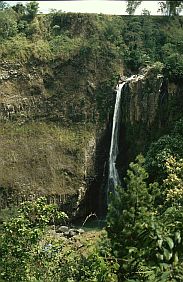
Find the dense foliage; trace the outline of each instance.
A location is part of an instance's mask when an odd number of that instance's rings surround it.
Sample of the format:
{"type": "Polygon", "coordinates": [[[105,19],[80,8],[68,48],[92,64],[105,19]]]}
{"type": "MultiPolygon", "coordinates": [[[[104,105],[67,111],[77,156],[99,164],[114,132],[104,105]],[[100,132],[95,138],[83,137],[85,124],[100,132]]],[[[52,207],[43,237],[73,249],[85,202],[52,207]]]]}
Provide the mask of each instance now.
{"type": "Polygon", "coordinates": [[[50,221],[54,221],[56,218],[60,218],[62,221],[67,218],[66,214],[58,212],[55,205],[46,205],[46,199],[41,198],[34,202],[27,202],[23,203],[18,211],[17,216],[9,221],[4,223],[2,230],[2,234],[0,242],[0,274],[1,279],[8,281],[27,281],[31,280],[34,276],[37,278],[45,272],[46,263],[48,266],[49,261],[44,261],[42,265],[41,260],[45,255],[46,257],[45,251],[48,243],[44,242],[41,243],[47,225],[50,221]]]}
{"type": "Polygon", "coordinates": [[[167,175],[167,170],[166,163],[168,159],[174,157],[178,162],[183,156],[183,120],[177,121],[174,128],[170,133],[171,134],[162,136],[161,138],[151,144],[146,157],[146,168],[149,173],[150,177],[150,179],[157,180],[161,183],[163,182],[167,175]]]}
{"type": "MultiPolygon", "coordinates": [[[[24,202],[13,217],[1,225],[0,254],[0,281],[20,282],[18,281],[93,282],[141,281],[166,282],[183,281],[183,120],[175,123],[175,128],[170,132],[151,144],[146,156],[139,155],[136,160],[130,164],[124,187],[117,187],[115,195],[111,195],[111,201],[107,221],[107,232],[99,246],[86,253],[72,247],[61,238],[49,237],[47,232],[49,224],[54,222],[56,218],[61,221],[67,218],[66,214],[58,212],[56,206],[47,204],[45,200],[41,198],[34,202],[24,202]]],[[[159,7],[167,15],[163,17],[151,17],[148,11],[144,11],[142,16],[132,16],[120,17],[65,13],[54,11],[48,15],[38,15],[38,5],[36,1],[31,1],[25,5],[18,3],[11,8],[1,0],[0,11],[0,59],[17,62],[42,64],[55,61],[66,62],[77,65],[82,61],[84,67],[77,70],[82,74],[89,72],[97,76],[99,67],[103,68],[105,74],[112,71],[113,75],[108,83],[103,80],[96,96],[97,107],[100,107],[101,119],[108,114],[112,96],[103,98],[103,85],[110,91],[117,79],[114,65],[123,62],[126,74],[138,72],[141,68],[156,62],[156,66],[163,69],[164,77],[178,84],[183,77],[183,56],[182,52],[183,40],[182,18],[177,15],[182,6],[182,1],[167,1],[159,7]],[[89,66],[85,63],[91,58],[89,66]]],[[[71,146],[72,134],[65,129],[62,148],[69,148],[69,153],[80,159],[80,149],[84,143],[78,141],[71,146]]],[[[20,134],[23,144],[20,149],[23,153],[27,143],[23,139],[26,134],[36,130],[23,125],[24,132],[20,134]]],[[[133,14],[140,1],[131,1],[128,6],[129,14],[133,14]]],[[[46,133],[36,138],[36,142],[51,132],[42,123],[41,130],[46,129],[46,133]]],[[[9,126],[7,122],[3,135],[9,136],[9,126]]],[[[57,144],[56,135],[52,132],[51,143],[57,144]]],[[[39,156],[46,155],[46,146],[39,156]]],[[[84,131],[79,132],[85,139],[84,131]]],[[[78,163],[73,159],[74,165],[78,163]]],[[[11,154],[10,149],[7,154],[11,154]]]]}
{"type": "MultiPolygon", "coordinates": [[[[183,73],[182,46],[182,39],[183,35],[182,26],[182,18],[176,15],[177,7],[180,8],[183,3],[173,3],[183,1],[166,1],[165,7],[173,17],[151,17],[147,10],[143,12],[142,16],[130,16],[123,17],[65,13],[58,11],[54,11],[47,15],[38,15],[38,4],[35,0],[25,5],[19,3],[11,7],[2,8],[0,11],[0,43],[1,49],[0,54],[1,58],[16,61],[23,61],[34,60],[42,62],[59,59],[64,60],[70,60],[77,56],[85,60],[92,56],[96,63],[96,69],[98,62],[101,62],[103,57],[109,58],[108,67],[110,67],[111,62],[122,60],[130,71],[137,72],[140,68],[157,61],[164,63],[164,71],[165,75],[174,80],[181,80],[183,73]]],[[[129,1],[130,14],[133,14],[136,8],[143,1],[129,1]]]]}
{"type": "MultiPolygon", "coordinates": [[[[33,202],[24,202],[17,211],[17,215],[4,223],[1,229],[0,250],[0,281],[10,281],[14,282],[27,281],[38,281],[73,282],[84,281],[93,282],[97,281],[104,282],[117,282],[117,277],[116,272],[118,268],[118,264],[114,261],[107,262],[105,258],[93,247],[88,251],[83,252],[77,249],[77,244],[74,245],[70,240],[63,237],[51,235],[48,231],[48,224],[53,224],[56,220],[61,223],[65,223],[67,216],[65,213],[58,211],[57,206],[52,204],[47,204],[45,198],[39,198],[33,202]]],[[[109,248],[107,243],[103,254],[107,254],[109,248]]]]}
{"type": "Polygon", "coordinates": [[[182,256],[183,248],[183,243],[182,239],[183,235],[183,186],[182,135],[182,119],[176,124],[171,136],[163,136],[156,142],[151,145],[145,160],[142,156],[138,156],[135,163],[131,163],[125,180],[126,186],[124,189],[118,188],[115,195],[111,198],[111,204],[109,208],[107,232],[112,244],[113,253],[120,265],[119,277],[119,281],[167,281],[182,281],[183,277],[183,260],[182,256]],[[157,182],[148,184],[151,179],[157,182]],[[150,177],[146,170],[149,169],[150,177]]]}

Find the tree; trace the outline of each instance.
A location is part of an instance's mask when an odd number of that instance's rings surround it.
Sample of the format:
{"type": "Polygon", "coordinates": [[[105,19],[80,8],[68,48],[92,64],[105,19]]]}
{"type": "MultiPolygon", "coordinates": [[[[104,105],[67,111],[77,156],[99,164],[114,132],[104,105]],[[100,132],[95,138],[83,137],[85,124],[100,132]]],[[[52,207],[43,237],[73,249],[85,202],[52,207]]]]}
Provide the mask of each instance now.
{"type": "Polygon", "coordinates": [[[164,71],[167,77],[169,77],[169,79],[178,82],[176,81],[181,81],[183,77],[183,55],[177,52],[170,54],[169,56],[165,57],[165,69],[164,71]]]}
{"type": "Polygon", "coordinates": [[[183,159],[177,160],[173,157],[171,157],[167,159],[166,164],[167,173],[167,177],[168,178],[164,179],[163,184],[164,191],[163,192],[165,195],[165,200],[170,206],[175,205],[179,205],[177,206],[183,205],[183,159]]]}
{"type": "Polygon", "coordinates": [[[167,159],[171,158],[172,157],[176,158],[176,160],[183,158],[183,140],[181,132],[183,131],[183,122],[182,120],[175,122],[175,127],[169,135],[165,135],[161,137],[156,141],[152,143],[151,144],[146,156],[145,165],[148,172],[151,180],[155,180],[159,182],[160,183],[162,183],[165,178],[166,180],[167,174],[167,169],[166,165],[167,159]]]}
{"type": "Polygon", "coordinates": [[[135,12],[138,6],[141,6],[139,5],[143,2],[141,1],[127,1],[127,6],[126,11],[129,15],[133,15],[135,12]]]}
{"type": "Polygon", "coordinates": [[[142,29],[142,25],[139,17],[133,17],[129,19],[127,18],[126,20],[127,22],[124,34],[124,40],[127,46],[124,51],[125,51],[124,61],[128,69],[130,69],[134,72],[138,70],[138,69],[141,65],[143,60],[143,55],[145,54],[144,49],[143,34],[142,29]]]}
{"type": "Polygon", "coordinates": [[[36,1],[32,1],[26,4],[26,11],[28,19],[32,21],[36,16],[38,12],[39,7],[39,3],[36,1]]]}
{"type": "Polygon", "coordinates": [[[0,11],[0,38],[1,38],[5,39],[13,36],[17,34],[17,25],[16,16],[14,11],[10,9],[11,10],[6,10],[0,11]]]}
{"type": "Polygon", "coordinates": [[[145,255],[146,243],[142,245],[142,240],[141,236],[146,229],[147,223],[153,220],[154,216],[154,212],[153,203],[157,189],[157,183],[151,184],[149,187],[146,183],[148,175],[144,168],[144,159],[141,155],[137,157],[136,162],[130,164],[130,168],[127,172],[127,178],[125,179],[127,187],[122,189],[120,186],[117,191],[117,196],[112,196],[112,200],[109,209],[107,221],[107,229],[108,235],[111,240],[113,251],[116,257],[122,259],[121,264],[122,272],[124,276],[131,276],[132,273],[137,270],[137,265],[143,260],[145,256],[149,256],[148,249],[145,255]],[[153,191],[154,195],[151,195],[150,191],[153,191]]]}
{"type": "Polygon", "coordinates": [[[9,7],[9,5],[4,1],[0,1],[0,11],[5,9],[9,7]]]}
{"type": "Polygon", "coordinates": [[[117,196],[113,195],[107,219],[107,229],[108,235],[111,241],[112,250],[120,266],[119,281],[139,281],[150,282],[155,281],[164,282],[183,281],[182,263],[183,263],[182,255],[183,249],[183,208],[182,204],[183,194],[182,190],[183,172],[183,164],[182,160],[176,164],[173,158],[169,159],[166,164],[169,174],[160,190],[158,183],[147,184],[148,175],[144,167],[144,160],[142,156],[138,156],[135,163],[131,163],[127,175],[126,181],[127,187],[123,189],[117,189],[117,196]],[[157,199],[162,195],[160,194],[164,186],[164,197],[167,201],[157,206],[157,199]],[[178,181],[178,189],[174,188],[178,181]]]}
{"type": "Polygon", "coordinates": [[[167,1],[163,2],[159,2],[160,7],[159,10],[160,11],[164,14],[170,16],[174,16],[179,15],[181,11],[183,8],[183,1],[167,1]]]}
{"type": "Polygon", "coordinates": [[[20,17],[21,17],[26,14],[25,13],[26,8],[23,4],[19,3],[18,3],[14,6],[12,6],[12,8],[19,16],[20,17]]]}

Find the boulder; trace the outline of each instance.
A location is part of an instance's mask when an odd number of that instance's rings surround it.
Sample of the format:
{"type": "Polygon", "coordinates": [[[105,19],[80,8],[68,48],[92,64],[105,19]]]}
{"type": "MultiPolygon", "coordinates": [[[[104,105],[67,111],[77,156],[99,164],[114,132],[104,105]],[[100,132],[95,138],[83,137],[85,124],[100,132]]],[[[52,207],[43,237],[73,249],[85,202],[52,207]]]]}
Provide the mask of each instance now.
{"type": "Polygon", "coordinates": [[[60,226],[57,230],[58,233],[64,233],[69,231],[69,230],[68,226],[60,226]]]}

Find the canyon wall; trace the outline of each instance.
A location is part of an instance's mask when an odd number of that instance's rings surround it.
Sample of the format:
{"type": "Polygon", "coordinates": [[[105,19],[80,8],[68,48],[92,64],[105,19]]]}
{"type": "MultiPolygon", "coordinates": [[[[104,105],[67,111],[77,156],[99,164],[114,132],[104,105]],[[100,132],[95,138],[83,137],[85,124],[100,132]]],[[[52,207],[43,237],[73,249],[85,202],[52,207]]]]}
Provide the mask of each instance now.
{"type": "MultiPolygon", "coordinates": [[[[26,199],[32,199],[43,194],[48,198],[48,202],[55,202],[59,204],[60,208],[70,211],[72,215],[77,214],[80,206],[86,195],[93,194],[97,198],[99,186],[101,185],[101,176],[103,172],[103,167],[107,157],[107,148],[104,155],[100,144],[105,135],[109,117],[108,112],[112,109],[115,97],[111,95],[113,87],[112,79],[116,68],[112,68],[110,72],[100,72],[93,64],[91,59],[88,63],[77,57],[69,62],[55,61],[42,64],[30,62],[26,64],[7,61],[1,62],[0,69],[0,154],[1,161],[0,174],[0,207],[4,208],[13,204],[17,204],[26,199]],[[102,160],[96,165],[96,159],[100,159],[103,154],[102,160]]],[[[94,209],[95,203],[87,197],[88,201],[83,203],[82,213],[86,214],[94,209]]]]}
{"type": "Polygon", "coordinates": [[[118,164],[120,172],[123,177],[130,161],[133,161],[136,155],[140,153],[145,154],[151,143],[164,134],[168,134],[173,127],[176,120],[180,119],[182,117],[183,99],[183,85],[180,83],[171,82],[166,78],[161,75],[155,65],[142,70],[141,76],[140,80],[132,81],[126,85],[122,95],[122,102],[121,106],[122,110],[121,131],[120,136],[120,153],[118,159],[118,164]]]}

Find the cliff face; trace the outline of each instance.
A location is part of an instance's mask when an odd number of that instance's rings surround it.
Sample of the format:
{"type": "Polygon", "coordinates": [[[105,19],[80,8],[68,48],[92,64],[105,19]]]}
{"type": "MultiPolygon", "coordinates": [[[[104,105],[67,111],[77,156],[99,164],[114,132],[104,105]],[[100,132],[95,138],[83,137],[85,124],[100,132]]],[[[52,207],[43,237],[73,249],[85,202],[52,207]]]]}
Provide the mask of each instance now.
{"type": "MultiPolygon", "coordinates": [[[[87,63],[76,58],[67,62],[58,61],[41,64],[29,63],[30,64],[13,63],[6,61],[1,63],[0,70],[0,154],[1,158],[0,177],[0,183],[1,207],[5,207],[11,203],[18,203],[23,200],[36,197],[45,194],[50,202],[58,202],[64,208],[76,214],[80,206],[83,214],[99,209],[102,196],[101,186],[107,172],[108,153],[110,144],[110,131],[108,127],[109,113],[114,108],[115,96],[112,91],[114,84],[112,78],[116,70],[112,69],[104,73],[96,67],[91,60],[87,63]],[[78,62],[81,67],[78,71],[78,62]]],[[[122,96],[122,114],[120,138],[119,145],[120,153],[117,161],[122,177],[129,163],[140,152],[145,153],[150,143],[169,130],[175,121],[181,117],[183,104],[182,93],[182,85],[169,82],[161,76],[155,68],[151,67],[146,70],[138,80],[129,82],[125,87],[122,96]]]]}
{"type": "Polygon", "coordinates": [[[118,160],[118,164],[123,176],[130,161],[132,161],[137,154],[141,153],[145,154],[152,141],[157,140],[160,136],[169,132],[175,121],[182,117],[183,97],[183,85],[170,82],[161,75],[158,72],[155,67],[149,67],[142,75],[140,79],[136,81],[132,81],[126,85],[122,95],[122,115],[120,141],[120,152],[118,160]]]}
{"type": "MultiPolygon", "coordinates": [[[[57,202],[73,214],[77,213],[80,204],[85,197],[86,192],[93,187],[93,183],[101,184],[97,179],[97,171],[103,170],[95,166],[95,161],[99,153],[96,149],[106,129],[107,118],[103,109],[112,97],[112,86],[109,82],[115,72],[113,68],[108,74],[104,73],[98,74],[99,70],[95,70],[91,60],[87,65],[77,58],[71,62],[58,61],[42,64],[28,63],[30,64],[13,63],[6,61],[2,62],[0,66],[0,154],[1,158],[0,177],[0,204],[1,208],[13,203],[17,204],[22,200],[36,197],[45,194],[50,202],[57,202]]],[[[105,110],[106,113],[112,107],[111,103],[105,110]]],[[[97,194],[99,189],[95,187],[95,191],[97,194]]],[[[90,209],[94,208],[91,203],[90,209]]],[[[102,162],[101,167],[105,164],[102,162]]]]}
{"type": "Polygon", "coordinates": [[[6,62],[1,64],[0,88],[1,94],[1,121],[10,120],[19,120],[23,121],[32,120],[45,120],[65,122],[72,121],[72,122],[93,121],[94,115],[94,98],[89,95],[87,87],[88,87],[86,78],[79,75],[76,68],[69,65],[64,66],[60,63],[40,65],[29,65],[13,64],[6,62]]]}
{"type": "Polygon", "coordinates": [[[0,156],[1,160],[0,173],[0,208],[5,207],[12,202],[16,204],[25,199],[37,197],[39,195],[46,195],[50,202],[58,202],[61,208],[76,214],[81,203],[83,214],[96,210],[99,191],[104,173],[104,167],[108,158],[109,135],[107,129],[109,118],[115,102],[115,98],[112,94],[119,73],[121,73],[121,57],[117,39],[120,31],[115,25],[123,26],[123,20],[117,17],[57,12],[49,15],[39,15],[36,20],[38,29],[28,33],[24,30],[1,42],[0,85],[0,156]]]}
{"type": "MultiPolygon", "coordinates": [[[[99,191],[108,170],[108,157],[110,142],[112,116],[115,100],[114,89],[118,75],[126,71],[122,59],[126,58],[127,47],[122,43],[126,25],[121,17],[116,17],[96,15],[68,14],[54,14],[49,20],[44,17],[40,17],[40,23],[45,19],[45,25],[41,33],[29,35],[21,34],[2,42],[0,73],[0,155],[1,162],[0,171],[0,208],[5,207],[12,202],[17,203],[27,198],[32,198],[45,194],[50,202],[55,202],[76,214],[80,205],[84,214],[92,211],[96,211],[105,193],[99,191]],[[11,48],[16,44],[16,48],[11,48]]],[[[121,128],[119,144],[120,151],[117,162],[120,171],[123,176],[129,163],[140,152],[145,153],[150,143],[163,134],[167,133],[175,121],[181,117],[183,104],[182,93],[182,85],[171,83],[161,76],[157,68],[151,67],[142,72],[141,79],[127,83],[123,93],[121,108],[122,108],[121,128]]],[[[103,190],[105,185],[107,181],[104,181],[103,190]]]]}
{"type": "Polygon", "coordinates": [[[162,76],[158,75],[151,70],[147,70],[149,71],[137,80],[132,81],[126,85],[123,94],[122,113],[123,117],[123,121],[132,125],[139,122],[149,127],[154,121],[157,113],[160,92],[160,88],[162,83],[162,76]]]}

